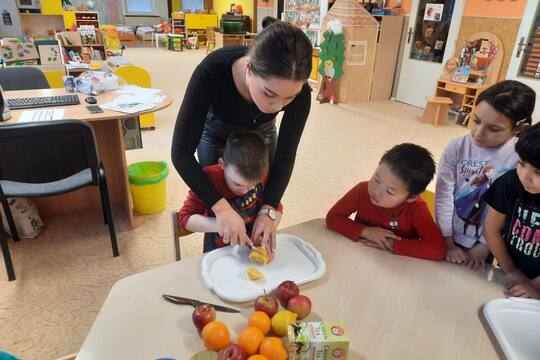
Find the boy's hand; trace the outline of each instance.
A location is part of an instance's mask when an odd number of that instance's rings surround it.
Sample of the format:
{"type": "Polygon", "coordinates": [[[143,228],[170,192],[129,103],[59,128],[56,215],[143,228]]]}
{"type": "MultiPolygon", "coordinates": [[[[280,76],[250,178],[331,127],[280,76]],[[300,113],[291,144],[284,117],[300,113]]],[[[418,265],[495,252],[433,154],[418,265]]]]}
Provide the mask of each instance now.
{"type": "Polygon", "coordinates": [[[245,225],[243,220],[240,216],[228,203],[225,199],[220,199],[212,208],[215,214],[218,227],[218,232],[223,238],[223,242],[232,246],[237,245],[247,245],[245,244],[253,245],[251,240],[247,235],[245,225]],[[222,203],[223,200],[226,203],[222,203]]]}
{"type": "Polygon", "coordinates": [[[515,282],[508,287],[504,293],[508,297],[520,297],[527,298],[540,299],[540,290],[535,287],[529,280],[520,280],[522,281],[515,282]]]}
{"type": "Polygon", "coordinates": [[[361,237],[374,244],[370,244],[364,241],[360,240],[363,244],[377,247],[383,250],[393,251],[393,240],[401,240],[401,237],[397,236],[390,230],[378,227],[372,227],[366,226],[362,232],[361,237]]]}

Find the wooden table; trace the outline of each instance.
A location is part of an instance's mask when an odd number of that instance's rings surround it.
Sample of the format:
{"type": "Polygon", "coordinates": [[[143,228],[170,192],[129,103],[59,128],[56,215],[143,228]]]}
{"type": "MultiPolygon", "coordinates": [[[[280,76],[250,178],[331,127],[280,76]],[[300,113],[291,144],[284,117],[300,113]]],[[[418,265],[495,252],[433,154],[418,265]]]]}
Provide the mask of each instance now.
{"type": "Polygon", "coordinates": [[[215,31],[214,33],[216,45],[216,48],[218,48],[235,45],[250,45],[257,34],[255,33],[233,34],[223,33],[219,31],[215,31]]]}
{"type": "MultiPolygon", "coordinates": [[[[127,217],[129,225],[133,226],[133,213],[127,173],[127,167],[124,144],[122,120],[128,118],[137,116],[143,113],[160,111],[172,104],[172,99],[169,95],[159,104],[147,111],[139,113],[127,114],[106,110],[102,113],[90,114],[86,108],[87,104],[84,100],[87,95],[76,93],[81,101],[79,105],[59,106],[65,110],[64,119],[75,119],[84,120],[91,124],[95,133],[100,158],[104,165],[106,171],[110,197],[112,204],[119,204],[127,217]]],[[[35,201],[38,205],[40,214],[47,215],[91,208],[100,208],[100,197],[97,187],[86,187],[79,190],[65,194],[52,197],[35,198],[35,201]]],[[[6,91],[6,98],[13,98],[62,95],[66,94],[65,89],[44,89],[38,90],[6,91]]],[[[108,92],[96,97],[98,105],[112,101],[120,95],[114,92],[108,92]]],[[[17,122],[23,110],[12,110],[12,119],[4,124],[17,122]]],[[[115,218],[119,214],[115,213],[115,218]]]]}
{"type": "MultiPolygon", "coordinates": [[[[350,335],[349,359],[494,359],[499,355],[480,319],[480,308],[489,300],[502,297],[504,275],[492,269],[486,273],[475,273],[463,267],[446,263],[421,260],[395,255],[355,243],[328,229],[321,218],[287,228],[283,232],[294,234],[313,244],[322,254],[327,266],[327,272],[321,279],[301,286],[301,293],[311,297],[314,310],[305,321],[343,321],[350,335]]],[[[154,359],[162,357],[184,359],[205,348],[191,321],[192,307],[169,304],[160,298],[164,293],[193,298],[218,304],[224,303],[207,290],[200,276],[201,256],[193,256],[174,263],[122,279],[113,286],[78,355],[78,360],[99,359],[154,359]]],[[[228,325],[233,341],[247,323],[247,319],[253,311],[252,304],[224,304],[242,310],[242,314],[218,313],[218,319],[228,325]]]]}

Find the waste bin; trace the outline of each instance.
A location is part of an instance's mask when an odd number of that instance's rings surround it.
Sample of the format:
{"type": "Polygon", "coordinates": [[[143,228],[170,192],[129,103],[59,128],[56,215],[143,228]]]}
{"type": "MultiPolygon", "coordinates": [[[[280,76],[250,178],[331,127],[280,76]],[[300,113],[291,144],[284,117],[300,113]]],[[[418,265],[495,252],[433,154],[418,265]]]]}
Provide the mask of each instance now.
{"type": "Polygon", "coordinates": [[[135,211],[140,214],[150,214],[159,212],[165,210],[166,200],[166,178],[169,172],[168,166],[165,161],[146,161],[134,163],[128,166],[128,175],[133,203],[135,211]]]}

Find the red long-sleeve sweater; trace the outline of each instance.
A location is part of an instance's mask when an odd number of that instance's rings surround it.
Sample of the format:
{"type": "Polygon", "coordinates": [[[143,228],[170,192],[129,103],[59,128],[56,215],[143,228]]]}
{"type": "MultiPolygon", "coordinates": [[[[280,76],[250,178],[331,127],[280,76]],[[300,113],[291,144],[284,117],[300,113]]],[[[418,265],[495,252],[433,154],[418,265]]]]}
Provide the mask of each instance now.
{"type": "Polygon", "coordinates": [[[366,226],[379,227],[390,230],[403,239],[393,241],[393,253],[403,255],[424,259],[441,260],[445,259],[445,247],[444,240],[440,231],[433,219],[424,200],[420,198],[413,202],[405,202],[396,208],[388,209],[373,205],[368,194],[368,182],[361,182],[354,187],[331,208],[326,217],[326,222],[329,227],[356,242],[361,238],[361,234],[366,226]],[[354,221],[348,217],[355,212],[354,221]]]}

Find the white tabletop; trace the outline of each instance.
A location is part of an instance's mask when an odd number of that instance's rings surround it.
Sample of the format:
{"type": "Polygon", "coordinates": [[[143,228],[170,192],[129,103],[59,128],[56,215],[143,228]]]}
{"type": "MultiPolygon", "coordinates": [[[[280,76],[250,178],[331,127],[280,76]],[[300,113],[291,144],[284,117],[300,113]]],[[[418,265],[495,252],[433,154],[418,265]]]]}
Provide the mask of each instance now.
{"type": "MultiPolygon", "coordinates": [[[[350,337],[349,359],[493,359],[499,356],[480,315],[482,305],[492,299],[502,297],[504,277],[500,272],[492,269],[485,273],[475,273],[463,267],[445,263],[421,260],[395,255],[355,243],[326,228],[323,220],[318,219],[288,228],[281,231],[297,235],[315,246],[324,257],[327,267],[326,275],[317,281],[301,286],[301,293],[311,297],[314,311],[305,321],[344,321],[350,337]]],[[[252,312],[252,304],[226,304],[205,288],[200,275],[201,256],[194,256],[171,264],[122,279],[113,286],[76,359],[156,359],[162,357],[184,359],[205,348],[191,321],[192,307],[170,304],[160,298],[165,293],[231,306],[242,310],[242,314],[218,312],[218,319],[228,325],[233,339],[246,325],[247,319],[252,312]]]]}

